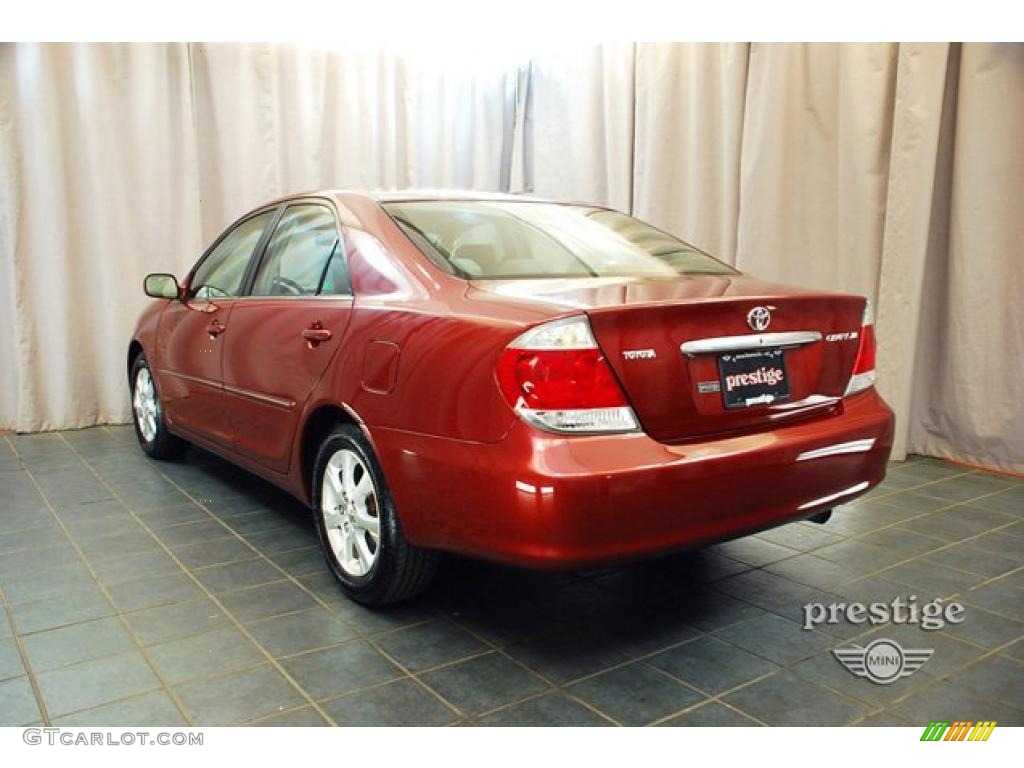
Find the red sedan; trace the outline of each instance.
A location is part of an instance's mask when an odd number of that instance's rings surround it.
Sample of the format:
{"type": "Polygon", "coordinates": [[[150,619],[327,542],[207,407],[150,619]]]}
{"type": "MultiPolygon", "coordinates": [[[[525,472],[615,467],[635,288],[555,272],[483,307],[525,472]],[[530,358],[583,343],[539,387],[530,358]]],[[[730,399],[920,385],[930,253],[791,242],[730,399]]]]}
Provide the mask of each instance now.
{"type": "Polygon", "coordinates": [[[127,358],[137,437],[148,455],[167,458],[194,442],[283,487],[312,507],[326,561],[347,592],[362,603],[387,603],[408,597],[426,586],[444,550],[535,568],[582,569],[739,536],[798,519],[825,519],[832,507],[860,495],[883,479],[893,434],[893,415],[874,389],[874,336],[870,308],[864,298],[763,283],[640,221],[605,207],[497,195],[317,192],[280,199],[246,214],[222,233],[179,286],[173,275],[148,275],[145,292],[154,298],[136,327],[127,358]]]}

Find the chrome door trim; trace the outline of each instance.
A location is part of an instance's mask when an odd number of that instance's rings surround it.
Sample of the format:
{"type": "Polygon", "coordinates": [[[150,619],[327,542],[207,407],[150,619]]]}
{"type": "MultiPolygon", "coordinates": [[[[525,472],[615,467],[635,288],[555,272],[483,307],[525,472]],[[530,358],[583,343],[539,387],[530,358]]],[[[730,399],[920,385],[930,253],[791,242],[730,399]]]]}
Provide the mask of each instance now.
{"type": "Polygon", "coordinates": [[[231,385],[225,383],[223,386],[224,392],[280,408],[286,410],[290,410],[295,407],[295,402],[289,399],[282,398],[259,392],[231,385]]]}
{"type": "Polygon", "coordinates": [[[235,297],[234,300],[241,301],[253,301],[257,300],[274,301],[284,300],[289,301],[301,300],[316,301],[344,300],[349,303],[353,302],[355,297],[351,294],[298,295],[260,295],[249,294],[241,296],[235,297]]]}
{"type": "Polygon", "coordinates": [[[695,355],[779,347],[793,347],[821,341],[822,335],[819,331],[794,331],[706,338],[684,342],[680,347],[683,354],[691,357],[695,355]]]}
{"type": "Polygon", "coordinates": [[[220,382],[187,374],[169,369],[165,369],[159,372],[162,375],[169,375],[216,390],[221,390],[222,386],[220,382]]]}

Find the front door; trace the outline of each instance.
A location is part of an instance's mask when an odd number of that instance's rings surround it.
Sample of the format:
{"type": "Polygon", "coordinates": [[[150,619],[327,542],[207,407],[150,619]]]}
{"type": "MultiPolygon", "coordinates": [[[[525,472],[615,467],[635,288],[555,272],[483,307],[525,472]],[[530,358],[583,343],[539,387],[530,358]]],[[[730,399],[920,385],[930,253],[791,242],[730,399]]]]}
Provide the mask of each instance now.
{"type": "Polygon", "coordinates": [[[188,283],[183,301],[171,302],[162,316],[157,334],[158,380],[166,417],[170,425],[226,446],[231,446],[232,434],[224,403],[222,384],[222,354],[225,337],[230,333],[231,318],[250,260],[263,233],[273,217],[275,211],[266,211],[245,219],[225,234],[199,264],[188,283]]]}
{"type": "Polygon", "coordinates": [[[350,316],[353,300],[347,274],[344,249],[333,210],[324,203],[302,202],[287,206],[265,248],[250,291],[232,310],[230,334],[224,334],[224,390],[237,452],[279,473],[288,472],[291,449],[302,407],[339,348],[350,316]]]}

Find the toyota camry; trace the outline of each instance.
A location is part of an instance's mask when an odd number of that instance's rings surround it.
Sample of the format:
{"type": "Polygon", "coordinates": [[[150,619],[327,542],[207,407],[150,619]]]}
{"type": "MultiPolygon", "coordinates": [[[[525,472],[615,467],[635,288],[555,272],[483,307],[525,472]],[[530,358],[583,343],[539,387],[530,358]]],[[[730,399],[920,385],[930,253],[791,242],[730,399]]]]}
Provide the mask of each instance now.
{"type": "Polygon", "coordinates": [[[326,562],[350,597],[370,605],[410,598],[426,586],[445,550],[536,569],[585,569],[715,542],[801,519],[826,520],[832,508],[862,494],[883,479],[892,442],[893,414],[875,391],[875,337],[870,306],[863,297],[762,283],[659,229],[606,207],[482,193],[368,193],[325,191],[292,196],[258,207],[228,227],[180,282],[172,274],[147,275],[144,290],[154,299],[141,315],[126,355],[135,426],[141,448],[153,458],[172,457],[193,442],[278,485],[310,506],[326,562]]]}

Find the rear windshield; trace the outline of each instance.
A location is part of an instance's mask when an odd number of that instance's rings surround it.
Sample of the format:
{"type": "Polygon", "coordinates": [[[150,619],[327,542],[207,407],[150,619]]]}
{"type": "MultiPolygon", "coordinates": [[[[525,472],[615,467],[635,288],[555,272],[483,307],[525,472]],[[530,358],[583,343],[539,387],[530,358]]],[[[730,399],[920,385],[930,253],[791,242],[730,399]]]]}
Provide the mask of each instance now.
{"type": "Polygon", "coordinates": [[[426,255],[443,268],[468,279],[575,277],[621,277],[666,278],[697,274],[735,274],[735,270],[690,245],[630,216],[598,207],[522,201],[408,201],[383,204],[385,208],[426,255]]]}

